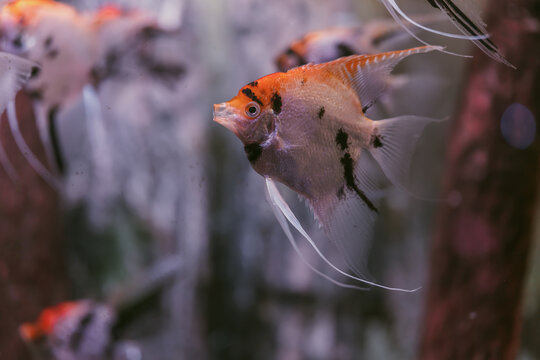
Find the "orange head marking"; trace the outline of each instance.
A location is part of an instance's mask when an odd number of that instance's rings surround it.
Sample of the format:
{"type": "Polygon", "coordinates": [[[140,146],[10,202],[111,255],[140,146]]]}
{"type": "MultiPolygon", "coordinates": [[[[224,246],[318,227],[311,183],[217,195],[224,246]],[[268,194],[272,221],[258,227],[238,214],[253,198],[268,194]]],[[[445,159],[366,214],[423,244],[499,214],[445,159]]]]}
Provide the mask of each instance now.
{"type": "Polygon", "coordinates": [[[245,144],[259,141],[273,131],[275,118],[281,111],[282,104],[281,85],[281,79],[284,73],[275,73],[252,82],[242,88],[235,97],[228,102],[214,105],[214,120],[229,129],[242,140],[245,144]]]}
{"type": "Polygon", "coordinates": [[[67,316],[72,310],[78,306],[78,302],[65,302],[58,305],[44,309],[40,314],[37,321],[34,323],[25,323],[20,326],[19,329],[21,336],[25,341],[34,341],[41,337],[46,336],[52,333],[56,324],[67,316]]]}
{"type": "Polygon", "coordinates": [[[53,13],[63,13],[69,16],[73,16],[76,12],[74,8],[68,5],[51,0],[14,0],[4,6],[1,11],[2,15],[14,18],[22,25],[26,25],[38,16],[42,11],[53,13]]]}

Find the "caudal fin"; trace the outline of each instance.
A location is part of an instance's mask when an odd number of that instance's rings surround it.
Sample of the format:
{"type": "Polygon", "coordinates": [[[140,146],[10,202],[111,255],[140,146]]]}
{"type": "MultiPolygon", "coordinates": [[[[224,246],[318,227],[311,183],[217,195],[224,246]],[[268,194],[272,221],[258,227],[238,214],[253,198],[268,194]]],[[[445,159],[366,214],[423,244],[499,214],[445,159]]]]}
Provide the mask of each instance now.
{"type": "Polygon", "coordinates": [[[368,150],[376,161],[383,171],[385,176],[397,187],[411,194],[407,186],[409,182],[411,160],[413,156],[417,141],[426,125],[433,122],[441,121],[442,120],[427,117],[411,116],[402,116],[384,120],[375,121],[371,138],[371,143],[368,150]]]}

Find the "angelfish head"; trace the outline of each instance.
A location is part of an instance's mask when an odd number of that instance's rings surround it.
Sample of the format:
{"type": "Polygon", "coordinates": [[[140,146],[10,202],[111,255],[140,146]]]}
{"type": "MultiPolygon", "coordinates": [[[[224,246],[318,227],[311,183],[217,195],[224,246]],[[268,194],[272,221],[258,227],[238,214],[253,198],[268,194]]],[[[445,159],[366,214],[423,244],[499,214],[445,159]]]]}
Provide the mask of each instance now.
{"type": "Polygon", "coordinates": [[[245,145],[264,143],[274,131],[277,117],[281,111],[281,98],[278,93],[267,87],[263,87],[259,80],[251,83],[242,88],[237,95],[229,101],[214,105],[214,110],[213,117],[214,121],[222,125],[234,133],[245,145]]]}

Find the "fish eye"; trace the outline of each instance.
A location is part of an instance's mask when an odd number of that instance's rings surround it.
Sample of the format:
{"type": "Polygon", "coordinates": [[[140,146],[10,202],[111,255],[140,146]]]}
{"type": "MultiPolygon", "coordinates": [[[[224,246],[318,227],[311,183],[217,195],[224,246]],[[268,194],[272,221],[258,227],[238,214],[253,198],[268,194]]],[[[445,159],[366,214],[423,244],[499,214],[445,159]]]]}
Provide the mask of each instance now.
{"type": "Polygon", "coordinates": [[[245,112],[247,116],[253,118],[257,117],[260,113],[260,107],[258,103],[254,102],[251,102],[247,104],[245,108],[245,112]]]}

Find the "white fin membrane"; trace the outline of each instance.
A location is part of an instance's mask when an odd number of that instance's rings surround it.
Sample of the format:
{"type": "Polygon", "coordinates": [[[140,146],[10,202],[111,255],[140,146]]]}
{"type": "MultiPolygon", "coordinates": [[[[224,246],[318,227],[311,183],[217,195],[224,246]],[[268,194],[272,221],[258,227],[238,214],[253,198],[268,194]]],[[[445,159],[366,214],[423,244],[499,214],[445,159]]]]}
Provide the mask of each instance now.
{"type": "Polygon", "coordinates": [[[22,154],[31,166],[45,182],[55,190],[60,191],[62,187],[61,183],[39,160],[26,143],[20,131],[16,114],[15,105],[14,101],[11,101],[7,106],[7,117],[14,139],[22,154]]]}
{"type": "MultiPolygon", "coordinates": [[[[18,175],[6,152],[4,147],[3,146],[1,140],[0,142],[0,164],[5,171],[9,178],[10,178],[15,184],[18,179],[18,175]]],[[[0,117],[0,126],[2,122],[4,117],[0,117]]]]}
{"type": "Polygon", "coordinates": [[[350,274],[340,269],[331,262],[318,248],[315,243],[303,228],[299,221],[281,195],[274,182],[270,178],[266,178],[267,192],[269,200],[275,215],[296,252],[298,253],[304,263],[313,271],[335,284],[344,287],[360,289],[366,289],[355,286],[342,283],[332,278],[316,269],[305,258],[297,246],[293,236],[288,226],[287,220],[308,242],[320,258],[334,270],[346,277],[366,285],[394,291],[411,292],[417,291],[420,288],[412,289],[404,289],[385,286],[350,274]]]}
{"type": "MultiPolygon", "coordinates": [[[[28,80],[33,70],[40,68],[36,63],[30,61],[8,53],[0,52],[0,114],[2,114],[10,101],[14,100],[17,93],[28,80]]],[[[18,178],[16,171],[8,157],[1,143],[0,144],[0,164],[4,169],[9,177],[14,181],[18,178]]]]}
{"type": "MultiPolygon", "coordinates": [[[[391,3],[388,2],[388,0],[381,0],[394,20],[404,28],[407,33],[415,39],[421,43],[427,46],[434,46],[423,40],[412,31],[412,30],[408,28],[408,25],[404,23],[399,15],[395,10],[391,3]]],[[[455,56],[468,58],[472,58],[472,55],[467,55],[456,53],[442,49],[438,51],[440,51],[447,54],[455,56]]]]}
{"type": "Polygon", "coordinates": [[[409,182],[410,165],[414,152],[417,139],[419,138],[425,126],[430,123],[444,121],[447,119],[438,119],[408,115],[382,120],[374,121],[374,127],[381,140],[382,146],[376,148],[372,147],[368,149],[371,154],[381,168],[387,178],[399,189],[414,198],[421,200],[435,202],[446,201],[446,199],[440,198],[430,198],[418,195],[410,191],[407,186],[409,182]]]}

